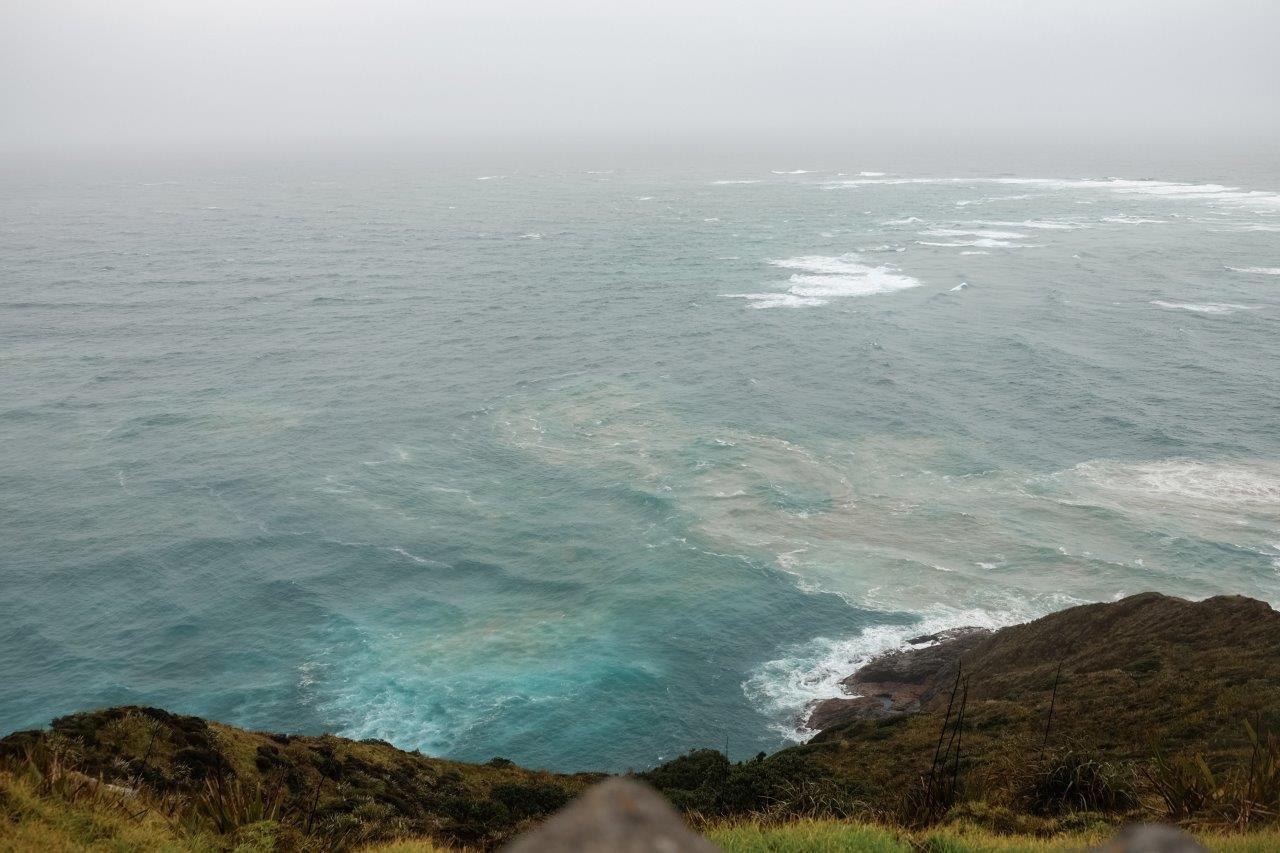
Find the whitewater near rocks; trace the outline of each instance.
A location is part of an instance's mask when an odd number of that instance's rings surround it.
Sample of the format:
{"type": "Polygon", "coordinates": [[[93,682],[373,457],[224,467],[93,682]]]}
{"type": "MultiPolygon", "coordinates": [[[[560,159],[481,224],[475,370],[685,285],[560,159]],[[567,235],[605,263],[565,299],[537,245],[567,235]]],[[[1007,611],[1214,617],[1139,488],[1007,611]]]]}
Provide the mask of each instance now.
{"type": "Polygon", "coordinates": [[[646,767],[688,748],[725,744],[736,759],[811,736],[803,713],[873,655],[957,625],[995,629],[1067,607],[1151,589],[1196,598],[1231,592],[1280,602],[1280,436],[1275,427],[1279,354],[1280,176],[1241,168],[1213,174],[1159,173],[1155,180],[1095,175],[895,173],[886,165],[781,163],[737,170],[347,170],[10,178],[0,192],[5,453],[0,458],[4,655],[0,681],[25,687],[0,696],[0,731],[33,726],[69,709],[140,702],[259,729],[342,733],[454,758],[566,769],[646,767]]]}

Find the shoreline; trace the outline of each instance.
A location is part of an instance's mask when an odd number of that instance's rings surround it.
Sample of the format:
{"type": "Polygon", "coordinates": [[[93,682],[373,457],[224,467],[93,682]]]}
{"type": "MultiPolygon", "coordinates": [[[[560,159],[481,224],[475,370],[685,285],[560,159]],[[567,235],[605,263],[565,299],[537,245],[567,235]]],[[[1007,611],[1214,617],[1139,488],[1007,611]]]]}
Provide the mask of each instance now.
{"type": "MultiPolygon", "coordinates": [[[[999,833],[1028,830],[1046,836],[1080,829],[1083,812],[1097,832],[1130,820],[1190,820],[1209,828],[1227,826],[1227,804],[1239,822],[1237,795],[1259,751],[1280,764],[1280,614],[1265,602],[1233,595],[1194,602],[1149,592],[1114,602],[1067,608],[1039,619],[991,632],[955,630],[916,637],[910,648],[877,656],[844,678],[849,688],[865,695],[843,699],[811,741],[736,763],[713,749],[698,749],[633,775],[658,790],[678,810],[703,822],[788,821],[816,817],[868,820],[900,827],[943,826],[958,816],[999,833]],[[1170,803],[1157,782],[1170,766],[1198,766],[1213,767],[1215,792],[1189,805],[1170,803]],[[1072,767],[1098,774],[1086,791],[1056,787],[1057,774],[1072,767]]],[[[257,732],[135,705],[78,713],[56,719],[46,728],[12,733],[0,740],[0,786],[52,792],[69,788],[159,809],[176,808],[198,823],[208,793],[248,803],[271,803],[273,832],[301,843],[353,836],[366,843],[412,836],[452,845],[495,847],[541,821],[608,774],[550,772],[523,768],[504,758],[469,764],[401,750],[384,741],[257,732]]],[[[1252,820],[1265,824],[1270,807],[1260,806],[1252,820]]],[[[224,836],[228,827],[201,823],[205,830],[224,836]]]]}

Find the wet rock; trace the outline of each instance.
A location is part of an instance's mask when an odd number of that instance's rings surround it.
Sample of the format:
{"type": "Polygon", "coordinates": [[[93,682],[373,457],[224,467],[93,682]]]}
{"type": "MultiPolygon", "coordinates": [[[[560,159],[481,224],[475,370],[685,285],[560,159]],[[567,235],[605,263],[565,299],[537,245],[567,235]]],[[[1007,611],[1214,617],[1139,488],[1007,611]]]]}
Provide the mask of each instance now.
{"type": "Polygon", "coordinates": [[[806,724],[809,729],[820,730],[837,725],[858,720],[877,719],[892,715],[891,702],[883,697],[853,697],[851,698],[832,698],[819,702],[810,709],[806,724]]]}
{"type": "Polygon", "coordinates": [[[874,658],[856,672],[842,681],[845,686],[864,694],[868,692],[865,688],[872,685],[898,686],[903,689],[930,685],[935,678],[959,660],[962,655],[993,633],[989,629],[974,627],[964,627],[915,638],[909,642],[911,647],[884,653],[874,658]]]}
{"type": "Polygon", "coordinates": [[[907,641],[908,645],[917,646],[934,644],[974,636],[988,636],[993,633],[990,629],[974,626],[964,626],[944,630],[931,634],[918,636],[907,641]]]}
{"type": "Polygon", "coordinates": [[[834,698],[822,701],[811,708],[806,723],[808,728],[819,730],[857,720],[876,719],[918,711],[924,702],[939,691],[948,688],[948,679],[954,676],[955,667],[961,657],[992,634],[987,628],[961,627],[914,638],[908,641],[908,647],[878,655],[840,683],[851,694],[850,698],[834,698]]]}

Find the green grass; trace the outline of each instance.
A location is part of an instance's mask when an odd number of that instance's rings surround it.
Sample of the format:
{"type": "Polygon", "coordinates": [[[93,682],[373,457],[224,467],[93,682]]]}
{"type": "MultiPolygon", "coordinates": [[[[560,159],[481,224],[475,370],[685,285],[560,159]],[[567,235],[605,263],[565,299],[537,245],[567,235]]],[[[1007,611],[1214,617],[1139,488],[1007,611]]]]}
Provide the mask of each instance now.
{"type": "Polygon", "coordinates": [[[1280,829],[1236,835],[1210,835],[1201,837],[1203,842],[1215,853],[1270,853],[1280,849],[1280,829]]]}
{"type": "MultiPolygon", "coordinates": [[[[0,771],[16,779],[29,775],[51,795],[54,780],[70,778],[100,779],[136,798],[138,807],[171,821],[177,834],[206,834],[252,848],[345,849],[403,838],[433,837],[441,845],[491,849],[555,812],[600,776],[596,774],[563,775],[523,769],[501,759],[482,764],[464,764],[402,751],[380,741],[356,741],[330,736],[298,737],[248,731],[149,708],[113,708],[57,719],[48,731],[16,733],[0,741],[0,771]]],[[[26,810],[18,810],[10,822],[28,822],[26,810]]],[[[0,821],[0,852],[10,830],[0,821]]]]}
{"type": "Polygon", "coordinates": [[[775,825],[748,823],[725,824],[708,830],[708,838],[731,853],[768,853],[858,851],[868,853],[913,853],[922,849],[934,853],[1012,853],[1016,851],[1079,851],[1104,841],[1107,834],[1077,834],[1040,838],[1029,835],[1006,835],[966,826],[942,828],[919,833],[858,822],[810,819],[775,825]]]}
{"type": "Polygon", "coordinates": [[[119,851],[155,850],[160,851],[212,851],[223,848],[211,837],[178,833],[172,824],[152,812],[137,813],[130,804],[94,794],[49,791],[36,773],[20,772],[0,772],[0,851],[19,853],[27,851],[79,851],[86,850],[119,851]]]}
{"type": "MultiPolygon", "coordinates": [[[[712,750],[695,750],[639,775],[727,850],[1044,851],[1078,849],[1098,843],[1125,820],[1162,820],[1200,827],[1210,848],[1235,853],[1280,849],[1280,616],[1263,602],[1231,597],[1193,603],[1145,593],[1113,604],[1081,606],[999,632],[966,657],[963,727],[947,713],[950,697],[940,692],[916,715],[837,724],[807,743],[738,763],[712,750]]],[[[544,820],[604,775],[561,774],[523,769],[501,758],[473,765],[404,751],[382,741],[253,732],[153,708],[119,707],[69,715],[42,729],[0,737],[0,850],[268,850],[381,848],[388,853],[450,849],[493,849],[544,820]]]]}
{"type": "Polygon", "coordinates": [[[771,826],[748,822],[723,824],[709,828],[705,833],[709,839],[726,850],[744,853],[778,853],[801,850],[817,853],[854,850],[869,853],[910,853],[913,849],[909,841],[902,832],[854,822],[819,820],[802,820],[791,823],[771,826]]]}
{"type": "MultiPolygon", "coordinates": [[[[231,850],[241,853],[300,848],[283,841],[280,825],[268,820],[242,826],[228,836],[194,830],[166,817],[157,809],[141,809],[141,803],[122,801],[113,796],[50,785],[35,770],[0,772],[0,853],[26,853],[30,851],[178,851],[197,853],[231,850]]],[[[1000,833],[963,823],[914,832],[855,820],[805,819],[776,824],[750,819],[716,822],[704,828],[705,836],[730,853],[771,853],[845,851],[872,853],[995,853],[1077,851],[1098,844],[1111,834],[1104,828],[1082,833],[1061,833],[1049,837],[1000,833]]],[[[1280,849],[1280,829],[1239,834],[1209,834],[1199,836],[1211,851],[1223,853],[1266,853],[1280,849]]],[[[468,848],[443,846],[437,841],[422,837],[393,840],[361,848],[368,853],[445,853],[468,848]]]]}
{"type": "MultiPolygon", "coordinates": [[[[911,853],[922,850],[931,853],[1051,853],[1084,850],[1099,844],[1110,835],[1106,832],[1060,834],[1045,838],[1030,835],[1002,834],[967,825],[949,826],[921,832],[914,832],[853,821],[807,819],[781,824],[763,824],[756,822],[736,822],[713,825],[706,830],[707,837],[729,853],[770,853],[856,851],[860,853],[911,853]]],[[[1231,835],[1217,834],[1200,835],[1200,840],[1214,853],[1269,853],[1280,848],[1280,830],[1231,835]]]]}

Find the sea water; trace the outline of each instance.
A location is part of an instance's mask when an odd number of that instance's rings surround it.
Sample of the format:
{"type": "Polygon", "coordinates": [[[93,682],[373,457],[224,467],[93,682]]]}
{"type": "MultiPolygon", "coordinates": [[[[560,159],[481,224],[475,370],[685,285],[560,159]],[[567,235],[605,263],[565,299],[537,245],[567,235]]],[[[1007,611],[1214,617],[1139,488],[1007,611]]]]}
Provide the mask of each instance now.
{"type": "Polygon", "coordinates": [[[1235,592],[1280,602],[1280,179],[1256,173],[1092,174],[800,169],[782,164],[743,169],[438,171],[427,168],[9,175],[0,194],[0,731],[43,725],[51,716],[105,704],[142,703],[258,728],[377,738],[432,754],[566,769],[646,767],[693,747],[727,748],[736,759],[806,737],[802,712],[868,655],[945,626],[1013,624],[1064,607],[1153,589],[1193,597],[1235,592]]]}

